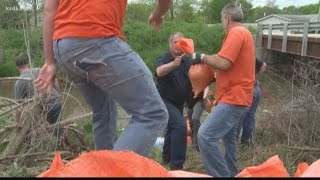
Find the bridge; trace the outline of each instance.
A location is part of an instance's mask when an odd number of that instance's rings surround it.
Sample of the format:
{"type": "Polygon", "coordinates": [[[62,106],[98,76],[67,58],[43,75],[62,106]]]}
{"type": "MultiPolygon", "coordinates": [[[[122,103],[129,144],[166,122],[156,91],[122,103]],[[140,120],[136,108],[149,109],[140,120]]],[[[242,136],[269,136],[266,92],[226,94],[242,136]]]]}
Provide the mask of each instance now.
{"type": "Polygon", "coordinates": [[[261,52],[266,50],[270,50],[284,53],[288,53],[314,59],[320,60],[320,22],[303,22],[299,23],[294,23],[270,24],[257,24],[257,34],[255,38],[255,43],[257,52],[257,56],[261,58],[261,52]]]}

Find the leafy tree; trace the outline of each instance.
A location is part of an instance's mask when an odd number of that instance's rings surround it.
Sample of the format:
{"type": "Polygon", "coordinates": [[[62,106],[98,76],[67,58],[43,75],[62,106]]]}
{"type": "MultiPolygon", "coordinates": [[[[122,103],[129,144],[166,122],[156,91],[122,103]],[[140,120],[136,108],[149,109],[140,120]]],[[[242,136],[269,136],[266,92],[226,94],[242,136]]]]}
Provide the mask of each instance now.
{"type": "Polygon", "coordinates": [[[194,1],[192,0],[185,0],[180,2],[183,2],[180,5],[178,10],[177,11],[177,17],[178,19],[188,23],[194,22],[195,18],[195,11],[193,7],[192,6],[194,1]]]}
{"type": "Polygon", "coordinates": [[[127,7],[126,16],[126,20],[130,21],[147,22],[148,18],[150,14],[153,9],[154,5],[152,3],[146,2],[137,2],[135,3],[129,3],[127,7]]]}
{"type": "Polygon", "coordinates": [[[317,14],[319,10],[319,4],[312,4],[308,5],[302,6],[299,8],[299,12],[302,14],[317,14]]]}
{"type": "Polygon", "coordinates": [[[252,10],[252,6],[253,7],[251,3],[252,2],[250,2],[246,0],[240,0],[239,2],[241,7],[244,14],[244,22],[247,22],[249,18],[250,14],[252,10]]]}
{"type": "Polygon", "coordinates": [[[20,10],[20,6],[18,1],[16,0],[0,0],[0,28],[6,29],[13,28],[20,28],[18,27],[22,25],[22,11],[20,10]]]}
{"type": "Polygon", "coordinates": [[[300,12],[298,7],[292,6],[287,6],[289,7],[284,7],[282,11],[284,14],[301,14],[301,12],[300,12]]]}

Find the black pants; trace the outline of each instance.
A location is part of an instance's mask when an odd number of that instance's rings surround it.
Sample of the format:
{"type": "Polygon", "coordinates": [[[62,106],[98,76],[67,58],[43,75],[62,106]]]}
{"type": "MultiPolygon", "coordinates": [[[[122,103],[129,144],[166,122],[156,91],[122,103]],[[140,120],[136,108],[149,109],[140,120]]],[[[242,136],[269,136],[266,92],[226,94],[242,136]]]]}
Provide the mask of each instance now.
{"type": "MultiPolygon", "coordinates": [[[[59,102],[56,103],[51,105],[48,105],[47,122],[48,120],[49,124],[53,124],[59,121],[59,123],[62,119],[62,112],[61,114],[62,108],[62,104],[59,102]]],[[[53,136],[56,137],[57,137],[58,134],[59,136],[63,133],[62,132],[61,128],[56,127],[54,128],[54,132],[53,136]]]]}
{"type": "Polygon", "coordinates": [[[168,110],[169,115],[169,119],[168,124],[165,131],[165,137],[162,155],[163,161],[164,163],[169,164],[169,166],[171,170],[182,169],[186,158],[187,140],[187,136],[186,138],[187,133],[186,122],[183,116],[183,107],[178,107],[164,99],[164,103],[165,103],[168,110]]]}

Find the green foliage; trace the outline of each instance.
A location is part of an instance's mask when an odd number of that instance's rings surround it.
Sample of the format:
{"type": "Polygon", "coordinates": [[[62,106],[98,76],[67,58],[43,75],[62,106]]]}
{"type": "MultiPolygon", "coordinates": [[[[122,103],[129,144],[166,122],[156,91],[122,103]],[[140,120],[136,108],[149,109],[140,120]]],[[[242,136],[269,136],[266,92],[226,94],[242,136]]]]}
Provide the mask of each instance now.
{"type": "Polygon", "coordinates": [[[23,18],[23,11],[20,10],[19,1],[17,0],[1,0],[0,3],[0,29],[4,28],[5,29],[12,28],[16,28],[21,27],[22,22],[23,18]]]}
{"type": "Polygon", "coordinates": [[[130,3],[129,5],[128,3],[126,14],[126,20],[129,21],[147,22],[148,18],[154,7],[154,5],[153,4],[139,3],[130,3]]]}
{"type": "Polygon", "coordinates": [[[233,0],[229,0],[219,1],[216,0],[212,1],[202,1],[206,3],[203,5],[205,8],[204,10],[206,15],[208,18],[208,23],[213,24],[222,22],[221,21],[221,11],[225,5],[227,5],[229,3],[234,2],[233,0]]]}
{"type": "MultiPolygon", "coordinates": [[[[18,71],[16,70],[15,63],[15,58],[22,53],[26,54],[27,53],[26,49],[26,45],[25,41],[24,32],[22,29],[18,30],[16,29],[0,30],[0,77],[7,76],[13,76],[18,75],[18,71]]],[[[43,54],[42,31],[42,27],[38,27],[25,31],[29,35],[30,53],[32,65],[34,67],[40,67],[43,63],[43,54]]]]}
{"type": "Polygon", "coordinates": [[[153,73],[155,71],[154,64],[157,58],[163,55],[168,52],[169,48],[169,43],[168,45],[169,38],[172,33],[177,31],[182,32],[185,36],[194,40],[195,47],[196,51],[208,53],[210,54],[215,53],[219,50],[224,34],[222,27],[219,25],[209,27],[203,24],[194,24],[184,23],[173,21],[175,22],[166,22],[160,31],[156,32],[149,27],[146,23],[139,23],[127,22],[124,27],[124,31],[129,44],[141,57],[145,61],[147,65],[153,73]]]}
{"type": "Polygon", "coordinates": [[[195,22],[195,12],[192,6],[193,1],[191,0],[184,0],[183,3],[182,3],[177,11],[177,16],[176,16],[178,19],[183,21],[184,22],[190,23],[195,22]]]}
{"type": "Polygon", "coordinates": [[[31,176],[26,168],[22,167],[23,168],[12,169],[7,172],[7,177],[31,177],[31,176]]]}
{"type": "Polygon", "coordinates": [[[19,74],[18,70],[16,69],[15,62],[13,61],[9,61],[5,63],[1,63],[0,66],[0,77],[11,77],[18,76],[19,74]]]}

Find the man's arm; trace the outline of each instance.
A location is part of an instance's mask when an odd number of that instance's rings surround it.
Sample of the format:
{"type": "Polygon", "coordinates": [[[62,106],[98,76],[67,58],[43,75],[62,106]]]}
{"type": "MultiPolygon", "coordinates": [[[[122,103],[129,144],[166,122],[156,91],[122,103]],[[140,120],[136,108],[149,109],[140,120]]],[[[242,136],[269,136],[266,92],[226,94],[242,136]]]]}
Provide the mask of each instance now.
{"type": "Polygon", "coordinates": [[[162,65],[157,68],[156,69],[156,73],[157,77],[161,77],[165,76],[171,72],[181,64],[181,61],[184,55],[180,56],[179,56],[175,58],[175,60],[169,63],[162,65]]]}
{"type": "Polygon", "coordinates": [[[54,58],[53,47],[53,42],[52,44],[53,38],[54,24],[54,20],[59,4],[59,0],[47,0],[45,4],[44,11],[44,18],[43,33],[44,53],[45,59],[45,63],[43,67],[41,68],[39,76],[34,82],[36,86],[39,90],[44,91],[48,93],[50,92],[53,86],[55,77],[56,69],[56,62],[54,58]]]}
{"type": "Polygon", "coordinates": [[[153,11],[149,17],[149,25],[154,28],[154,29],[159,30],[162,24],[164,18],[163,17],[167,11],[168,11],[172,4],[172,0],[158,0],[157,3],[155,10],[153,11]]]}
{"type": "Polygon", "coordinates": [[[222,70],[226,70],[230,68],[232,66],[232,62],[225,58],[221,57],[220,56],[216,54],[217,55],[206,55],[204,54],[202,58],[202,62],[205,63],[214,69],[222,70]]]}
{"type": "Polygon", "coordinates": [[[257,77],[264,73],[267,67],[267,65],[264,61],[261,67],[257,73],[256,75],[257,77]]]}

